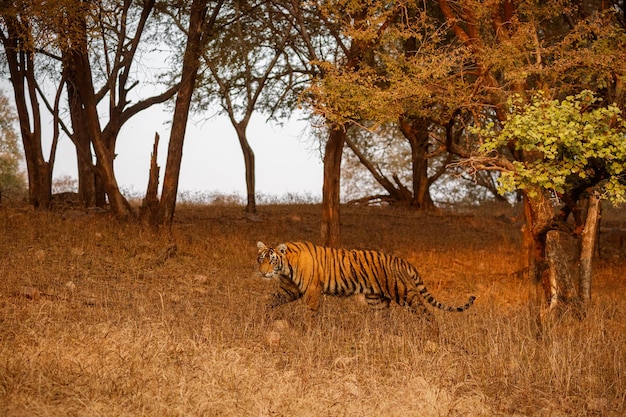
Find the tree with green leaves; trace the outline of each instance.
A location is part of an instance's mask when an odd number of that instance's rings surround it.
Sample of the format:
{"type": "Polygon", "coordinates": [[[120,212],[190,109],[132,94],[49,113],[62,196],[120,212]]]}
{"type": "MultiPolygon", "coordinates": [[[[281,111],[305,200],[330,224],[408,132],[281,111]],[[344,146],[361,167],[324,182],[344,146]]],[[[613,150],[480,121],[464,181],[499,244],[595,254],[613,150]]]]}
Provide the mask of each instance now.
{"type": "MultiPolygon", "coordinates": [[[[559,196],[567,195],[577,200],[576,196],[588,188],[603,184],[603,196],[615,203],[626,202],[626,122],[622,115],[622,110],[614,103],[603,106],[600,99],[591,91],[585,90],[578,94],[567,96],[562,100],[549,98],[541,91],[536,93],[528,103],[520,96],[513,96],[509,101],[509,116],[503,124],[502,129],[495,129],[495,122],[490,122],[484,128],[472,129],[484,139],[479,151],[488,158],[491,153],[507,148],[511,143],[514,151],[525,153],[530,156],[523,160],[512,160],[510,169],[503,169],[499,179],[501,192],[523,190],[533,198],[542,190],[548,190],[559,196]]],[[[575,207],[566,205],[566,214],[575,211],[575,207]]]]}
{"type": "Polygon", "coordinates": [[[513,96],[508,103],[507,119],[499,127],[492,121],[483,127],[471,129],[482,140],[478,155],[470,159],[472,166],[479,169],[497,169],[501,171],[500,188],[501,192],[522,190],[531,202],[531,232],[534,243],[534,275],[543,286],[551,308],[555,307],[559,301],[585,300],[590,297],[591,266],[580,274],[579,294],[555,271],[551,270],[547,257],[548,234],[552,231],[562,231],[578,237],[585,235],[587,240],[582,242],[585,259],[581,259],[581,265],[589,264],[592,250],[584,250],[585,245],[593,247],[594,233],[585,233],[586,229],[595,227],[597,220],[597,209],[585,219],[581,211],[581,201],[586,197],[600,196],[616,204],[626,202],[626,120],[621,109],[615,103],[605,104],[592,91],[586,90],[559,100],[551,98],[539,91],[528,101],[519,96],[513,96]],[[558,201],[558,210],[553,211],[548,194],[558,201]],[[570,215],[574,221],[568,224],[570,215]]]}
{"type": "MultiPolygon", "coordinates": [[[[543,3],[506,1],[493,3],[468,3],[462,7],[446,0],[438,0],[439,7],[455,37],[455,43],[467,50],[467,78],[474,92],[472,100],[461,108],[461,114],[468,113],[472,116],[465,125],[493,123],[494,129],[501,129],[509,117],[509,98],[517,94],[530,103],[534,91],[548,90],[551,97],[563,99],[589,89],[602,99],[603,106],[614,105],[623,109],[626,94],[623,81],[626,74],[626,33],[623,24],[623,9],[610,2],[583,1],[579,2],[556,1],[543,3]]],[[[526,224],[523,231],[528,277],[543,285],[542,298],[553,306],[559,295],[552,284],[556,271],[547,269],[546,260],[563,253],[563,248],[559,243],[547,245],[548,233],[563,222],[556,222],[548,193],[527,192],[528,188],[521,188],[524,199],[526,224]],[[549,245],[551,256],[545,256],[549,245]]],[[[495,169],[511,170],[513,160],[523,164],[535,162],[535,154],[517,146],[517,140],[509,140],[502,158],[491,162],[495,169]]],[[[564,195],[567,207],[560,214],[561,219],[567,219],[585,193],[571,194],[574,199],[567,203],[568,196],[564,195]]],[[[470,145],[462,155],[469,158],[476,149],[471,135],[463,134],[470,145]]],[[[562,299],[574,299],[577,295],[570,296],[561,291],[562,299]]],[[[577,190],[584,190],[583,183],[577,190]]]]}

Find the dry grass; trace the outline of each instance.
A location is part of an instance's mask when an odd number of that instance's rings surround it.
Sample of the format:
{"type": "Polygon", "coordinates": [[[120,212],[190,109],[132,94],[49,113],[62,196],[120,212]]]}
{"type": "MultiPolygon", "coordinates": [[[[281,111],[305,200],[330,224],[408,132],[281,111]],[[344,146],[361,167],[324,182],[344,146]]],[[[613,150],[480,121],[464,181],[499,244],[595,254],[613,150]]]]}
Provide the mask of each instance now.
{"type": "Polygon", "coordinates": [[[546,327],[537,325],[531,301],[534,288],[514,274],[520,268],[518,226],[487,214],[427,215],[403,211],[347,208],[343,212],[343,234],[345,247],[380,249],[404,257],[417,265],[432,293],[445,302],[461,305],[471,292],[479,297],[474,307],[463,314],[436,312],[441,336],[434,343],[413,315],[398,307],[375,313],[354,299],[325,298],[318,314],[312,314],[298,303],[283,306],[268,317],[263,306],[273,287],[255,275],[256,241],[318,240],[319,206],[261,206],[260,219],[249,220],[239,207],[180,207],[172,236],[156,235],[137,225],[121,224],[106,218],[0,209],[0,415],[15,416],[85,415],[222,416],[455,416],[574,415],[623,416],[626,412],[626,308],[623,258],[597,261],[594,302],[582,321],[568,314],[546,327]]]}

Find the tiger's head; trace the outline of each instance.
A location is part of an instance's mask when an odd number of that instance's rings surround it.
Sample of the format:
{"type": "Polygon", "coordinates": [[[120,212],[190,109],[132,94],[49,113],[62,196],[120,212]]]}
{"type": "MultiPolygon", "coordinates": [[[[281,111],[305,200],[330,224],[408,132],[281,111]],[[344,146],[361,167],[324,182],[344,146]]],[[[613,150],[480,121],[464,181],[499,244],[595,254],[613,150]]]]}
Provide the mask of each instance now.
{"type": "Polygon", "coordinates": [[[284,243],[279,245],[274,248],[266,245],[260,241],[257,244],[259,251],[258,255],[259,271],[264,278],[271,278],[282,273],[286,273],[289,271],[283,271],[287,266],[285,255],[287,251],[287,247],[284,243]]]}

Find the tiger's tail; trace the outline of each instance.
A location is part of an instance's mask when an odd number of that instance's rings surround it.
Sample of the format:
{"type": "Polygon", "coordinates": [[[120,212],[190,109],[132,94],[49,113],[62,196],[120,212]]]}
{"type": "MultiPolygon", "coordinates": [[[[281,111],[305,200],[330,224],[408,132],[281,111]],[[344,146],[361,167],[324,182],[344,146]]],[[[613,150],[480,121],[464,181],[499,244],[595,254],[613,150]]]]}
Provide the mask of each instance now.
{"type": "Polygon", "coordinates": [[[470,296],[467,303],[462,306],[454,307],[449,306],[442,303],[435,299],[434,297],[428,290],[423,283],[420,282],[417,287],[419,293],[422,297],[425,300],[431,305],[435,307],[444,311],[455,312],[462,312],[466,310],[472,306],[474,301],[476,298],[474,295],[470,296]]]}
{"type": "Polygon", "coordinates": [[[462,312],[466,310],[472,306],[474,301],[476,298],[474,295],[470,296],[467,303],[462,306],[456,307],[452,307],[444,304],[435,299],[435,297],[429,292],[419,274],[417,270],[411,265],[409,269],[413,276],[416,287],[421,297],[431,305],[435,307],[444,311],[455,312],[462,312]]]}

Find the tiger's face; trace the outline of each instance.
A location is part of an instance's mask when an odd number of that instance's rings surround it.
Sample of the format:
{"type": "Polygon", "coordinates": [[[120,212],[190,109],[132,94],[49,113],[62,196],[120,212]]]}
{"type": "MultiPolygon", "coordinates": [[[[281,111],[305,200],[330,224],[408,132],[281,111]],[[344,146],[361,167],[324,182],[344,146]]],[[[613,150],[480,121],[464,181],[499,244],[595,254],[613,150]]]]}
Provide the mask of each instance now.
{"type": "Polygon", "coordinates": [[[286,265],[285,254],[287,250],[287,246],[284,244],[280,244],[275,248],[269,247],[260,241],[257,244],[259,251],[258,255],[259,271],[263,277],[269,279],[282,273],[286,265]]]}

